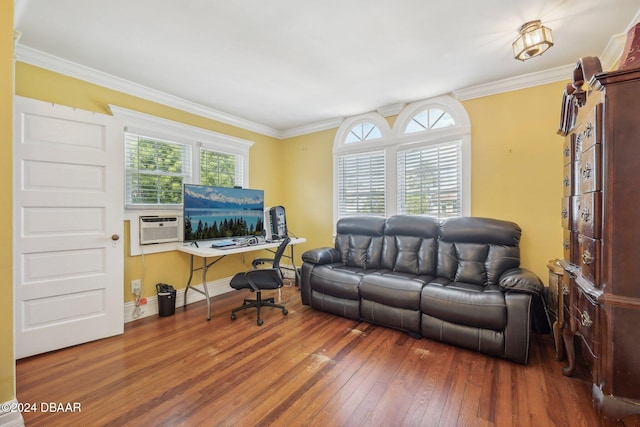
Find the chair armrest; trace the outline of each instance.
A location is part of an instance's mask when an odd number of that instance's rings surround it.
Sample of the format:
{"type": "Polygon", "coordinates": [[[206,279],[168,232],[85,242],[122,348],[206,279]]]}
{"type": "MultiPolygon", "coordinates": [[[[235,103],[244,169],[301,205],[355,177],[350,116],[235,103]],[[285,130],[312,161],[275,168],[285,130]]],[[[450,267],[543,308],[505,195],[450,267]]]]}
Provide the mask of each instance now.
{"type": "Polygon", "coordinates": [[[505,292],[509,292],[511,291],[530,294],[538,295],[542,294],[544,287],[543,283],[537,275],[531,271],[523,268],[514,268],[504,272],[500,278],[499,283],[500,288],[505,292]]]}
{"type": "Polygon", "coordinates": [[[252,266],[254,269],[258,266],[262,264],[268,264],[266,263],[273,265],[274,261],[274,259],[272,258],[255,258],[252,262],[252,266]]]}
{"type": "Polygon", "coordinates": [[[329,247],[323,247],[309,250],[302,254],[302,258],[303,262],[314,264],[329,264],[339,262],[341,261],[341,257],[339,252],[335,248],[329,247]]]}

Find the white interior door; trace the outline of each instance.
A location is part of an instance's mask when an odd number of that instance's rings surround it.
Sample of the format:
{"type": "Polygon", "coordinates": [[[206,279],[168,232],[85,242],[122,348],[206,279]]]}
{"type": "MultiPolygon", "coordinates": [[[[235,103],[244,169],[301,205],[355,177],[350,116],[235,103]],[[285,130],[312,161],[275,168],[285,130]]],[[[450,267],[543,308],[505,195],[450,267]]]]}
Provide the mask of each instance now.
{"type": "Polygon", "coordinates": [[[15,97],[14,186],[14,300],[15,350],[17,359],[122,333],[124,321],[123,304],[123,254],[121,239],[123,235],[123,129],[119,120],[111,116],[84,111],[26,98],[15,97]]]}

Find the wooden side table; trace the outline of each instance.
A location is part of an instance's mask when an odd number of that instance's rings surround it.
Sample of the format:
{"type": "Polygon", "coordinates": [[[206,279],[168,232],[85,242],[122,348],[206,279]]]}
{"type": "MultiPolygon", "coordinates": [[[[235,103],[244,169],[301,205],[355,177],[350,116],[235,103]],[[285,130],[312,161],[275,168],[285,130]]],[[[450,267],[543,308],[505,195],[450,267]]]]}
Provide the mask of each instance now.
{"type": "Polygon", "coordinates": [[[552,327],[555,345],[556,356],[556,360],[562,360],[564,357],[564,347],[561,329],[564,323],[564,297],[568,292],[568,288],[563,287],[565,271],[561,266],[559,260],[550,260],[547,265],[549,272],[548,305],[548,309],[553,321],[553,327],[552,327]]]}

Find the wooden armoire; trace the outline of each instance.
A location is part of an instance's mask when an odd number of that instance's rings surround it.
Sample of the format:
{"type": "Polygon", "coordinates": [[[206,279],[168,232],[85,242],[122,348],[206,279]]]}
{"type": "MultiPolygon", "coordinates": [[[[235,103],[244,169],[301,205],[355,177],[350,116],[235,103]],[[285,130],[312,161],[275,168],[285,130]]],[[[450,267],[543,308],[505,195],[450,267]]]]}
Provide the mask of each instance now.
{"type": "Polygon", "coordinates": [[[564,259],[560,262],[566,272],[562,286],[564,309],[563,339],[569,365],[563,369],[565,375],[574,375],[577,364],[586,366],[591,378],[594,404],[606,418],[620,419],[640,413],[640,68],[603,72],[597,57],[584,57],[577,62],[570,84],[564,90],[559,134],[565,135],[562,216],[564,232],[564,259]]]}

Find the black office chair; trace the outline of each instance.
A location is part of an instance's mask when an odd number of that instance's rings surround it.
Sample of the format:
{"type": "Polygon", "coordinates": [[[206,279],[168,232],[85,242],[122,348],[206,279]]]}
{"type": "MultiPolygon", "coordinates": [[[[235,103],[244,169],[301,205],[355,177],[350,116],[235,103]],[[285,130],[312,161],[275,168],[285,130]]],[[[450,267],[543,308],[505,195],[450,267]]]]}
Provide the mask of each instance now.
{"type": "Polygon", "coordinates": [[[256,293],[256,300],[245,299],[243,305],[232,310],[231,315],[231,320],[236,320],[236,312],[255,307],[257,310],[257,325],[260,326],[264,323],[260,316],[261,308],[266,306],[278,308],[282,309],[283,315],[287,315],[288,311],[283,305],[275,304],[274,298],[261,299],[261,291],[264,289],[277,289],[283,287],[283,276],[280,266],[280,260],[285,250],[291,239],[286,237],[281,243],[277,249],[273,259],[261,258],[255,259],[252,263],[253,269],[246,272],[236,274],[232,279],[230,283],[231,287],[237,290],[244,289],[248,289],[256,293]],[[271,264],[271,268],[258,268],[263,264],[271,264]]]}

